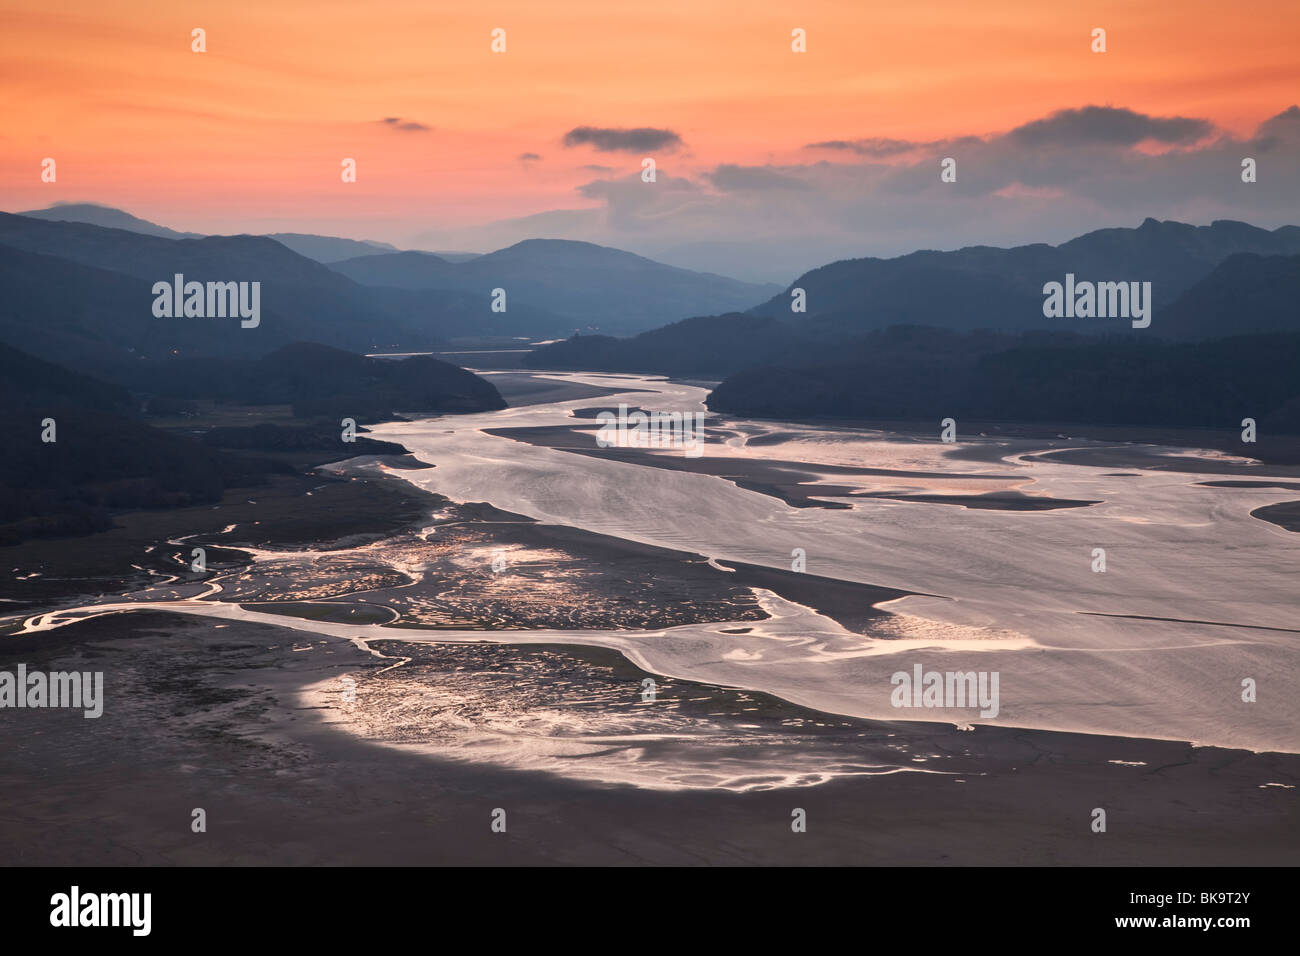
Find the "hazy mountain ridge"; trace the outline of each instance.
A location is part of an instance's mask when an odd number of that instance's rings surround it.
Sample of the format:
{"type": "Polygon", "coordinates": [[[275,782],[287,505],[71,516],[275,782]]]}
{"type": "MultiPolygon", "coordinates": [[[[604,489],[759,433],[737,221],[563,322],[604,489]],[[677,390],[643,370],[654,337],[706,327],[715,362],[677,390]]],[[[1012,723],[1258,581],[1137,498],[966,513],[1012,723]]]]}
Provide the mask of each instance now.
{"type": "Polygon", "coordinates": [[[310,342],[295,342],[254,360],[205,358],[171,361],[158,368],[146,369],[133,385],[139,390],[176,399],[211,399],[223,402],[259,405],[292,405],[298,417],[351,417],[359,422],[378,421],[401,413],[434,414],[489,411],[506,407],[493,384],[462,368],[428,356],[414,356],[399,360],[372,358],[310,342]]]}
{"type": "Polygon", "coordinates": [[[599,335],[580,335],[536,349],[524,358],[523,363],[527,368],[565,370],[597,370],[615,372],[637,372],[668,375],[721,377],[754,365],[774,361],[796,349],[807,347],[811,340],[807,332],[769,317],[734,312],[718,316],[693,317],[628,338],[599,335]]]}
{"type": "Polygon", "coordinates": [[[124,230],[70,222],[51,222],[0,213],[0,337],[50,358],[102,367],[109,359],[157,358],[174,354],[258,355],[298,340],[316,341],[353,351],[415,351],[439,347],[442,338],[430,327],[387,308],[361,286],[265,237],[244,236],[173,240],[124,230]],[[154,317],[152,283],[173,281],[178,272],[188,281],[260,281],[261,323],[255,328],[241,328],[239,318],[154,317]],[[69,352],[50,352],[53,347],[73,349],[69,352]]]}
{"type": "MultiPolygon", "coordinates": [[[[905,323],[966,329],[983,328],[1021,329],[1044,328],[1067,321],[1043,316],[1043,285],[1072,273],[1081,281],[1151,281],[1154,312],[1152,333],[1162,335],[1174,334],[1168,316],[1179,297],[1231,255],[1242,253],[1270,256],[1300,254],[1300,227],[1285,226],[1271,231],[1225,219],[1204,227],[1147,218],[1137,229],[1115,228],[1093,231],[1057,246],[1037,244],[1008,248],[973,246],[950,252],[920,251],[890,259],[868,258],[837,261],[807,272],[780,294],[751,310],[755,314],[800,321],[835,312],[859,331],[905,323]],[[803,288],[807,296],[807,313],[791,313],[791,289],[803,288]]],[[[1123,319],[1080,319],[1070,321],[1077,331],[1107,333],[1122,330],[1123,319]]]]}
{"type": "Polygon", "coordinates": [[[176,507],[217,502],[228,488],[264,484],[268,475],[294,470],[280,458],[250,457],[247,452],[306,455],[310,464],[367,454],[401,454],[403,447],[359,436],[348,444],[341,440],[340,417],[351,417],[359,424],[393,416],[398,411],[437,414],[493,410],[506,407],[494,385],[463,369],[425,356],[396,360],[373,359],[312,343],[295,343],[259,359],[192,359],[128,366],[127,374],[141,394],[66,369],[0,343],[0,413],[15,426],[0,457],[0,547],[32,538],[87,534],[113,527],[112,511],[176,507]],[[300,423],[265,423],[249,427],[204,428],[197,418],[173,430],[156,427],[136,414],[141,405],[163,406],[169,414],[192,414],[178,398],[232,404],[291,405],[300,423]],[[41,437],[52,421],[53,442],[41,437]]]}
{"type": "Polygon", "coordinates": [[[274,463],[214,452],[191,440],[158,429],[130,417],[132,401],[127,391],[67,370],[0,343],[0,411],[13,426],[0,457],[0,546],[30,538],[82,534],[111,528],[110,509],[168,507],[216,501],[227,486],[256,484],[280,467],[274,463]],[[48,425],[53,441],[43,440],[48,425]]]}
{"type": "Polygon", "coordinates": [[[167,279],[178,272],[198,281],[252,280],[280,284],[283,294],[262,302],[269,311],[273,302],[300,302],[321,326],[358,320],[369,326],[366,335],[341,327],[334,332],[312,331],[291,308],[278,316],[286,326],[271,347],[299,339],[316,339],[353,350],[396,351],[436,348],[444,338],[498,336],[549,338],[567,335],[577,328],[607,328],[622,332],[641,331],[683,316],[745,309],[777,288],[669,266],[615,249],[566,240],[528,240],[489,254],[396,251],[384,244],[292,233],[263,236],[203,236],[166,229],[118,210],[91,204],[68,204],[26,215],[0,214],[0,244],[152,281],[167,279]],[[506,311],[492,311],[492,289],[506,289],[506,311]]]}
{"type": "Polygon", "coordinates": [[[1300,357],[1300,334],[1248,335],[1187,344],[1129,338],[1055,344],[1036,344],[1031,333],[1011,347],[985,351],[963,344],[966,332],[955,335],[951,348],[846,350],[842,360],[832,363],[754,367],[726,378],[708,397],[710,409],[736,415],[789,419],[831,417],[938,422],[946,417],[970,421],[1035,422],[1166,427],[1238,428],[1243,418],[1255,418],[1262,432],[1300,434],[1300,377],[1293,374],[1300,357]]]}
{"type": "Polygon", "coordinates": [[[710,408],[732,414],[781,419],[837,417],[871,420],[937,420],[944,417],[992,421],[1233,428],[1248,416],[1271,434],[1300,434],[1300,255],[1225,251],[1244,245],[1267,249],[1288,248],[1300,241],[1300,229],[1286,226],[1270,232],[1236,222],[1196,227],[1150,221],[1137,230],[1103,230],[1056,247],[1037,245],[1008,250],[979,247],[951,253],[921,252],[895,260],[857,260],[834,263],[808,274],[811,304],[818,288],[852,288],[865,272],[875,277],[878,289],[925,289],[900,315],[912,319],[939,311],[951,321],[873,326],[860,306],[793,315],[780,297],[781,310],[694,318],[630,338],[580,336],[535,350],[524,363],[534,368],[575,368],[722,378],[709,400],[710,408]],[[1103,279],[1102,265],[1126,260],[1125,277],[1144,267],[1154,276],[1204,273],[1159,312],[1149,329],[1132,329],[1128,322],[1044,319],[1040,278],[1061,280],[1065,255],[1081,279],[1103,279]],[[1033,321],[998,322],[1004,308],[1019,301],[1032,308],[1033,321]],[[961,323],[987,318],[987,325],[966,329],[961,323]]]}
{"type": "Polygon", "coordinates": [[[396,247],[388,243],[368,240],[359,240],[310,234],[290,233],[265,234],[267,238],[277,241],[298,254],[322,263],[327,264],[360,255],[396,251],[396,247]]]}
{"type": "Polygon", "coordinates": [[[204,234],[178,231],[135,216],[120,209],[95,203],[61,202],[42,209],[22,211],[15,215],[49,221],[76,222],[126,230],[169,239],[202,238],[204,234]]]}
{"type": "Polygon", "coordinates": [[[1250,253],[1237,253],[1222,261],[1206,276],[1186,291],[1171,307],[1168,319],[1168,334],[1183,339],[1193,339],[1300,329],[1300,255],[1267,256],[1250,253]]]}
{"type": "Polygon", "coordinates": [[[364,285],[411,289],[452,289],[473,292],[488,298],[493,288],[506,289],[508,310],[522,304],[565,317],[566,326],[554,331],[570,331],[576,326],[630,334],[693,315],[728,312],[748,308],[774,287],[683,269],[612,248],[568,240],[532,239],[462,262],[452,262],[430,253],[406,252],[361,257],[332,264],[333,269],[364,285]]]}
{"type": "Polygon", "coordinates": [[[105,411],[125,412],[130,410],[132,401],[129,391],[121,386],[110,384],[38,358],[0,342],[0,405],[7,409],[30,408],[54,404],[99,408],[105,411]]]}
{"type": "MultiPolygon", "coordinates": [[[[41,209],[22,211],[16,215],[50,221],[75,222],[125,230],[170,239],[192,239],[205,238],[207,234],[174,230],[135,216],[120,209],[95,203],[65,202],[41,209]]],[[[395,251],[395,247],[387,243],[299,233],[272,233],[265,236],[282,244],[301,255],[322,262],[329,262],[379,251],[395,251]]]]}

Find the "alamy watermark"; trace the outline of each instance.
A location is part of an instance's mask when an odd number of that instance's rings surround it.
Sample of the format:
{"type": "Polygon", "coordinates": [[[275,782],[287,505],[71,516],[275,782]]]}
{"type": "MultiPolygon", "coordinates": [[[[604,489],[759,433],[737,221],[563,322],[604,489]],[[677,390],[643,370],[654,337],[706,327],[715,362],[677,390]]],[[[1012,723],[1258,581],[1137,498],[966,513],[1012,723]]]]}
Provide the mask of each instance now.
{"type": "Polygon", "coordinates": [[[83,892],[74,884],[68,893],[55,893],[50,900],[51,907],[50,926],[62,928],[93,927],[127,927],[132,929],[132,934],[137,937],[148,936],[151,931],[151,893],[99,893],[83,892]]]}
{"type": "Polygon", "coordinates": [[[183,274],[176,273],[172,282],[160,281],[153,285],[152,292],[154,296],[153,315],[160,318],[181,317],[216,318],[241,317],[241,328],[256,328],[260,323],[260,281],[185,282],[183,274]]]}
{"type": "Polygon", "coordinates": [[[918,663],[911,672],[897,671],[891,677],[889,682],[895,686],[891,694],[891,703],[893,707],[955,708],[980,707],[979,717],[994,718],[999,714],[999,672],[952,672],[924,671],[918,663]]]}
{"type": "Polygon", "coordinates": [[[100,717],[103,711],[103,672],[52,672],[48,674],[38,671],[28,672],[26,664],[18,664],[16,673],[0,670],[0,708],[66,708],[83,709],[83,718],[92,719],[100,717]]]}
{"type": "Polygon", "coordinates": [[[1046,318],[1130,318],[1132,328],[1146,328],[1151,324],[1152,282],[1075,281],[1074,273],[1066,273],[1064,284],[1053,281],[1046,283],[1042,290],[1045,298],[1042,310],[1046,318]]]}

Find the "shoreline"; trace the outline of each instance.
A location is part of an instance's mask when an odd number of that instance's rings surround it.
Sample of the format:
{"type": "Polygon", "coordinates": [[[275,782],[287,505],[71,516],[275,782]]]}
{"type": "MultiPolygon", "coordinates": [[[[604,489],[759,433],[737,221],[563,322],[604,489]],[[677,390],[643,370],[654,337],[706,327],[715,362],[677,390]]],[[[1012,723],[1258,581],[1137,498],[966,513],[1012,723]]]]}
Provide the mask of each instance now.
{"type": "MultiPolygon", "coordinates": [[[[107,725],[49,713],[37,736],[0,758],[0,816],[18,862],[46,851],[64,863],[387,863],[671,863],[1035,865],[1284,865],[1300,813],[1289,790],[1300,784],[1300,754],[1195,745],[1185,741],[983,724],[959,731],[950,716],[911,722],[845,717],[755,690],[671,676],[638,666],[634,648],[546,642],[544,617],[517,599],[500,625],[476,628],[484,637],[441,642],[435,633],[378,627],[366,645],[390,656],[385,662],[301,613],[282,623],[192,616],[141,606],[24,637],[0,637],[2,658],[111,669],[126,714],[106,713],[107,725]],[[653,678],[686,722],[634,733],[639,724],[601,724],[634,706],[644,678],[653,678]],[[733,747],[752,748],[754,780],[733,772],[723,787],[655,787],[624,781],[629,773],[709,779],[733,747]],[[817,770],[776,762],[783,741],[837,769],[830,779],[792,784],[817,770]],[[337,703],[330,682],[351,670],[372,710],[360,714],[337,703]],[[207,805],[226,828],[190,840],[187,807],[207,805]],[[506,804],[513,838],[491,834],[487,814],[506,804]],[[1090,832],[1089,812],[1100,805],[1111,813],[1112,836],[1090,832]],[[38,744],[48,753],[49,787],[27,767],[38,744]],[[809,833],[795,837],[788,828],[792,806],[809,811],[809,833]],[[104,796],[83,812],[71,801],[89,785],[104,796]],[[600,702],[581,724],[566,721],[594,695],[600,702]],[[555,715],[554,734],[517,723],[555,715]],[[457,738],[464,721],[481,735],[472,746],[457,738]],[[28,806],[30,792],[53,794],[43,806],[28,806]],[[176,828],[160,834],[156,821],[174,816],[176,828]]],[[[459,558],[511,547],[514,590],[545,603],[545,587],[560,586],[589,623],[648,630],[671,626],[653,588],[640,596],[619,594],[611,570],[628,580],[690,582],[692,600],[670,614],[717,622],[739,636],[763,619],[734,618],[733,591],[763,588],[856,630],[885,614],[876,605],[919,594],[680,552],[502,512],[487,503],[456,503],[398,480],[408,467],[430,467],[409,455],[396,459],[356,459],[334,465],[339,488],[372,501],[386,531],[351,513],[379,546],[432,526],[459,558]]],[[[305,532],[336,517],[334,501],[310,488],[295,496],[303,510],[266,525],[251,501],[232,535],[251,528],[279,547],[293,528],[305,553],[350,559],[347,535],[313,539],[305,532]]],[[[462,576],[434,581],[455,600],[437,613],[457,614],[491,598],[492,573],[472,563],[462,576]]],[[[389,607],[382,587],[313,599],[313,608],[389,607]]],[[[253,592],[265,585],[252,553],[231,542],[236,566],[219,566],[227,584],[251,572],[253,592]]],[[[266,611],[274,606],[241,596],[230,604],[266,611]]],[[[231,523],[224,507],[211,513],[213,528],[231,523]]],[[[279,614],[305,609],[281,597],[279,614]]],[[[317,567],[313,586],[328,586],[328,575],[317,567]]]]}
{"type": "MultiPolygon", "coordinates": [[[[963,439],[1046,441],[1057,440],[1085,441],[1100,445],[1164,446],[1185,449],[1207,449],[1251,458],[1253,463],[1300,477],[1300,435],[1279,435],[1269,444],[1273,451],[1268,457],[1254,458],[1245,453],[1261,451],[1258,441],[1254,447],[1240,441],[1240,429],[1184,428],[1161,428],[1137,425],[1054,422],[1000,422],[973,420],[959,420],[956,448],[949,456],[982,461],[978,449],[962,449],[963,439]]],[[[863,419],[817,416],[802,420],[776,419],[744,416],[749,420],[811,428],[821,427],[866,430],[913,439],[938,441],[939,423],[910,420],[863,419]]],[[[723,422],[735,417],[730,411],[709,409],[723,422]]]]}
{"type": "MultiPolygon", "coordinates": [[[[42,770],[29,761],[30,740],[0,758],[0,816],[12,863],[128,865],[612,864],[923,865],[1286,865],[1300,810],[1285,788],[1300,783],[1300,758],[1153,741],[980,726],[968,734],[929,725],[841,721],[823,735],[902,741],[908,755],[938,754],[944,771],[844,777],[811,786],[766,790],[656,790],[569,780],[544,771],[506,769],[451,760],[355,736],[343,728],[344,705],[299,700],[303,688],[321,679],[385,666],[340,640],[287,640],[277,627],[240,624],[216,631],[153,612],[71,625],[54,645],[40,635],[41,660],[54,665],[69,655],[116,661],[121,679],[98,723],[65,713],[41,712],[42,770]],[[1110,833],[1096,834],[1089,827],[1093,807],[1108,809],[1110,833]],[[806,809],[808,833],[792,835],[789,823],[792,807],[806,809]],[[198,653],[211,665],[179,684],[190,669],[179,657],[198,653]],[[191,806],[208,813],[208,833],[189,832],[191,806]],[[494,807],[508,811],[507,836],[489,831],[494,807]],[[68,799],[89,784],[97,788],[94,803],[68,799]],[[33,789],[50,797],[33,806],[33,789]]],[[[635,695],[640,674],[611,653],[588,652],[635,695]]],[[[800,710],[778,701],[759,701],[779,721],[800,710]]],[[[680,682],[687,697],[725,693],[707,685],[680,682]]],[[[373,677],[361,677],[357,694],[364,699],[373,677]]]]}

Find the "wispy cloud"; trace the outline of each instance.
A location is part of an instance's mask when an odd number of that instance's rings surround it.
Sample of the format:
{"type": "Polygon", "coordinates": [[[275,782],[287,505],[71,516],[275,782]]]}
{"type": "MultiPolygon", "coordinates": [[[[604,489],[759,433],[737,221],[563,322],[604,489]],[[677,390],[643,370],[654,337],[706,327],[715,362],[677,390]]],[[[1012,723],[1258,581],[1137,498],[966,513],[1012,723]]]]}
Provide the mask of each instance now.
{"type": "MultiPolygon", "coordinates": [[[[1253,133],[1237,137],[1198,117],[1149,115],[1118,107],[1088,106],[1054,111],[1002,131],[980,136],[960,134],[926,143],[866,136],[828,139],[808,147],[831,150],[829,157],[806,163],[720,164],[696,172],[668,175],[661,169],[656,183],[642,182],[639,170],[591,169],[599,177],[578,187],[577,193],[595,207],[557,210],[483,226],[474,236],[485,248],[540,234],[614,245],[680,265],[749,277],[788,281],[804,269],[847,257],[902,254],[920,248],[954,248],[970,244],[1012,245],[1040,241],[1057,242],[1098,227],[1139,224],[1145,216],[1203,223],[1219,218],[1240,219],[1271,227],[1300,221],[1300,196],[1291,185],[1300,178],[1300,108],[1291,107],[1261,122],[1253,133]],[[1259,158],[1260,177],[1257,183],[1242,184],[1239,165],[1245,155],[1259,158]],[[949,156],[957,161],[957,182],[942,182],[939,161],[949,156]]],[[[463,241],[450,235],[440,242],[463,241]]]]}
{"type": "Polygon", "coordinates": [[[870,137],[854,140],[831,140],[804,145],[804,149],[819,149],[845,151],[875,158],[884,158],[902,154],[930,146],[934,144],[879,137],[870,137]]]}
{"type": "Polygon", "coordinates": [[[1134,146],[1146,140],[1171,145],[1189,145],[1203,139],[1215,130],[1213,124],[1204,119],[1184,117],[1154,117],[1123,108],[1088,106],[1079,109],[1065,109],[1015,128],[1007,134],[1008,138],[1026,146],[1134,146]]]}
{"type": "Polygon", "coordinates": [[[562,143],[567,148],[588,145],[605,152],[619,151],[632,152],[661,151],[672,152],[684,144],[681,137],[673,130],[644,127],[638,128],[604,128],[588,126],[576,127],[565,134],[562,143]]]}
{"type": "Polygon", "coordinates": [[[391,128],[402,131],[415,132],[426,132],[432,130],[431,126],[412,120],[404,120],[399,117],[385,117],[380,122],[387,125],[391,128]]]}

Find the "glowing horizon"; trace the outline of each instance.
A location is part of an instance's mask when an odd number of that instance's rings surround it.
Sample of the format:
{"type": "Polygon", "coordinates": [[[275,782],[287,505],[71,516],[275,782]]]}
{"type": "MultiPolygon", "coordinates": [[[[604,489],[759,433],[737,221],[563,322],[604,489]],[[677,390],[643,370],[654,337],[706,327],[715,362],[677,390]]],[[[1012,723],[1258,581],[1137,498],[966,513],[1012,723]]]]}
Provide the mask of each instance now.
{"type": "MultiPolygon", "coordinates": [[[[511,0],[486,10],[406,0],[364,6],[285,0],[270,7],[202,1],[181,12],[157,0],[125,6],[79,3],[56,8],[4,0],[6,63],[2,79],[9,116],[0,171],[8,187],[7,212],[63,202],[100,202],[179,230],[206,232],[313,232],[427,247],[463,235],[463,246],[493,246],[500,240],[476,228],[537,215],[539,235],[601,236],[633,246],[662,225],[661,243],[741,241],[787,215],[780,203],[693,220],[682,211],[715,198],[729,169],[790,171],[822,181],[869,162],[849,149],[809,149],[812,143],[896,140],[921,144],[1000,135],[1063,110],[1104,105],[1158,119],[1184,116],[1208,124],[1198,148],[1221,138],[1243,140],[1294,103],[1300,84],[1300,6],[1270,0],[1239,17],[1211,3],[1158,0],[1135,11],[1124,3],[982,4],[940,0],[879,9],[815,0],[797,6],[671,2],[615,9],[594,0],[569,0],[546,9],[511,0]],[[681,139],[673,151],[610,151],[562,142],[567,131],[581,127],[666,129],[681,139]],[[661,182],[653,212],[632,220],[611,193],[638,176],[642,155],[655,156],[661,182]],[[57,183],[40,182],[40,161],[48,155],[58,162],[57,183]],[[358,160],[357,183],[339,181],[342,158],[358,160]],[[1089,50],[1093,27],[1107,30],[1107,53],[1089,50]],[[490,30],[507,30],[507,52],[492,53],[490,30]],[[795,26],[807,30],[807,53],[790,51],[795,26]],[[191,29],[206,30],[206,53],[191,53],[191,29]]],[[[1033,203],[1057,198],[1053,187],[1011,182],[998,196],[1033,203]]],[[[991,238],[1024,233],[1026,210],[1005,205],[991,238]]],[[[907,166],[915,154],[869,157],[870,166],[907,166]]],[[[1290,215],[1271,198],[1258,204],[1263,215],[1290,215]]]]}

